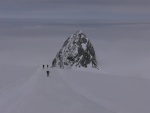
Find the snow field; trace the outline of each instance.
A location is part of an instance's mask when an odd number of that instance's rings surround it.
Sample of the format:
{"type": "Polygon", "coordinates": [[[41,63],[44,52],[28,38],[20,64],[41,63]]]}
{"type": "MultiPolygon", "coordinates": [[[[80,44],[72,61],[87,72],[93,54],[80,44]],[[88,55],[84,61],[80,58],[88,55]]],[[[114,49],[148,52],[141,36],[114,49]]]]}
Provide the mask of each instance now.
{"type": "Polygon", "coordinates": [[[135,113],[148,112],[150,111],[149,107],[150,103],[149,97],[150,93],[149,88],[150,84],[149,79],[135,77],[121,76],[113,75],[106,73],[100,73],[89,72],[78,70],[65,70],[54,68],[44,69],[35,67],[19,66],[12,66],[8,68],[14,71],[8,71],[12,74],[8,74],[4,68],[6,66],[2,66],[0,70],[4,74],[1,77],[0,100],[0,112],[5,113],[47,113],[51,112],[56,113],[99,113],[135,113]],[[50,75],[48,78],[45,71],[50,70],[50,75]],[[11,83],[8,78],[13,77],[14,81],[11,83]],[[7,78],[4,77],[7,76],[7,78]]]}

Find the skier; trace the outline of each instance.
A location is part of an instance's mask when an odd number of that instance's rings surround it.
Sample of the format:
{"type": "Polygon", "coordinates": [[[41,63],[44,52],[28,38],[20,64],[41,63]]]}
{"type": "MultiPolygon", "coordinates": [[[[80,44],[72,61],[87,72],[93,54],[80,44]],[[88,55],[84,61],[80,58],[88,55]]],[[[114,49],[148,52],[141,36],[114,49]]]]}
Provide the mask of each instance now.
{"type": "Polygon", "coordinates": [[[47,69],[49,66],[50,65],[47,65],[47,69]]]}
{"type": "Polygon", "coordinates": [[[47,77],[49,77],[50,71],[46,71],[47,73],[47,77]]]}
{"type": "Polygon", "coordinates": [[[44,70],[44,66],[43,64],[43,68],[44,70]]]}

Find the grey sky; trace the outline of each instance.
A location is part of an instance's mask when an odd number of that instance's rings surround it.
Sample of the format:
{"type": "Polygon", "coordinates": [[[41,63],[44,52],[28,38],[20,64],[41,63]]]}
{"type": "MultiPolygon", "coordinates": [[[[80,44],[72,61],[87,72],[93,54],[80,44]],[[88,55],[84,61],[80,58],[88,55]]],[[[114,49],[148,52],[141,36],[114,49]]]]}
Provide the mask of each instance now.
{"type": "Polygon", "coordinates": [[[150,1],[148,0],[12,0],[1,0],[0,3],[0,18],[31,18],[44,19],[61,19],[74,20],[78,19],[83,20],[103,20],[101,19],[110,20],[114,20],[123,19],[127,20],[130,19],[145,20],[150,19],[150,15],[149,11],[150,1]]]}
{"type": "MultiPolygon", "coordinates": [[[[81,26],[85,26],[86,28],[99,27],[110,24],[122,24],[120,23],[126,24],[135,23],[133,24],[140,23],[150,23],[150,1],[148,0],[0,0],[0,32],[1,36],[17,36],[15,35],[21,36],[25,36],[28,34],[32,36],[32,34],[36,35],[37,36],[41,35],[42,36],[48,34],[49,36],[49,30],[63,32],[63,30],[69,31],[70,27],[66,27],[66,25],[69,26],[74,29],[81,29],[81,26]],[[59,30],[57,29],[60,28],[59,30]]],[[[67,33],[70,34],[70,32],[67,33]]],[[[50,32],[53,33],[55,32],[50,32]]]]}

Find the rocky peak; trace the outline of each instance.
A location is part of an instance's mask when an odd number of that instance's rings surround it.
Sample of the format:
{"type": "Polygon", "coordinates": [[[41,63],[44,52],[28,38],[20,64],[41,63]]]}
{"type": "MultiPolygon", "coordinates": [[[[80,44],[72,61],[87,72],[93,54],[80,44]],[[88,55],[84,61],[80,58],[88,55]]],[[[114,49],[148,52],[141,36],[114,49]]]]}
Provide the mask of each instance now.
{"type": "Polygon", "coordinates": [[[67,68],[71,68],[72,66],[77,67],[86,67],[84,68],[90,67],[95,68],[99,69],[98,68],[95,52],[93,47],[90,41],[84,33],[81,32],[83,31],[77,31],[77,32],[70,36],[64,43],[62,47],[58,53],[57,54],[55,58],[52,63],[52,67],[67,68]]]}

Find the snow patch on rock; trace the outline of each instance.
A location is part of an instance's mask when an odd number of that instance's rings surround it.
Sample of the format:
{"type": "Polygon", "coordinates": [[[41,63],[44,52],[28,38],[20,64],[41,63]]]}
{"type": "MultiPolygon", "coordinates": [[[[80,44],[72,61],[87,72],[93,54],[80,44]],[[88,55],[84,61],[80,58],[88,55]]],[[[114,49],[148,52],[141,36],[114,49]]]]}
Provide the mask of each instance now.
{"type": "Polygon", "coordinates": [[[52,63],[52,67],[56,67],[69,69],[73,67],[80,67],[78,68],[82,67],[86,68],[90,67],[95,68],[99,69],[98,68],[95,52],[93,46],[90,41],[84,33],[80,30],[78,31],[69,37],[64,43],[61,49],[60,50],[57,54],[55,58],[52,63]]]}

